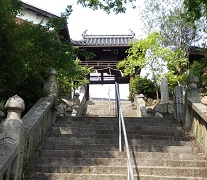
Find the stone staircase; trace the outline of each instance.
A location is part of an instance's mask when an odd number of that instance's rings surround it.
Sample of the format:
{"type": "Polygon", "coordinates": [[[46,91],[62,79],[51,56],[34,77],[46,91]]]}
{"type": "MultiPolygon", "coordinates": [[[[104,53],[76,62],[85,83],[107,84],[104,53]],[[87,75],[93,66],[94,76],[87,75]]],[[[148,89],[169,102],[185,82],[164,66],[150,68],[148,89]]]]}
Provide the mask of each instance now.
{"type": "MultiPolygon", "coordinates": [[[[126,156],[126,152],[118,152],[118,120],[114,117],[92,117],[70,118],[59,117],[57,120],[46,142],[43,142],[33,159],[28,172],[31,172],[24,178],[28,180],[127,180],[126,156]]],[[[134,173],[135,180],[207,180],[207,163],[204,156],[194,142],[193,138],[189,135],[184,133],[183,129],[172,119],[148,118],[135,118],[130,117],[125,118],[131,156],[131,160],[134,173]]]]}
{"type": "MultiPolygon", "coordinates": [[[[92,101],[88,101],[85,109],[85,113],[84,116],[101,117],[110,117],[115,116],[116,111],[115,106],[115,100],[105,100],[93,99],[92,101]]],[[[137,117],[137,113],[135,105],[130,101],[128,100],[121,100],[121,105],[124,117],[137,117]]]]}

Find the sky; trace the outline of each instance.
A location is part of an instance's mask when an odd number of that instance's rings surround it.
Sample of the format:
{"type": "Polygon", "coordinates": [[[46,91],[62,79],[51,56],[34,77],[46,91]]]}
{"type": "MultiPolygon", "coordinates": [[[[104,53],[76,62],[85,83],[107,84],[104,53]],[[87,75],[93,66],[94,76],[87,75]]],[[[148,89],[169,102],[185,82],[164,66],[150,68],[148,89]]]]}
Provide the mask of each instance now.
{"type": "MultiPolygon", "coordinates": [[[[109,15],[102,11],[103,10],[94,11],[88,8],[84,8],[80,5],[77,5],[77,1],[75,0],[22,0],[23,2],[28,3],[42,9],[58,15],[62,12],[64,12],[67,5],[73,5],[73,11],[68,20],[68,26],[71,39],[78,40],[82,39],[82,34],[86,29],[88,34],[130,34],[130,28],[134,32],[137,38],[143,35],[142,30],[142,24],[139,17],[139,9],[133,9],[129,3],[127,7],[127,11],[125,14],[121,14],[115,15],[112,11],[109,15]]],[[[136,2],[136,6],[142,6],[142,0],[139,0],[136,2]]]]}

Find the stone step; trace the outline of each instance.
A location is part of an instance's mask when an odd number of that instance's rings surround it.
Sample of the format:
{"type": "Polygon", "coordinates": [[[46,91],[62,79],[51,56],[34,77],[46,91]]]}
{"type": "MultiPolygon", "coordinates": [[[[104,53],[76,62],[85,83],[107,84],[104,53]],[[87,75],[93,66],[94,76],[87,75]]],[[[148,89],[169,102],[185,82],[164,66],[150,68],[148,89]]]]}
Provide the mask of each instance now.
{"type": "MultiPolygon", "coordinates": [[[[52,133],[57,134],[119,134],[119,132],[118,128],[115,130],[101,130],[86,128],[73,128],[68,126],[66,127],[55,127],[52,129],[52,133]]],[[[126,127],[127,135],[134,134],[140,134],[151,135],[168,136],[181,136],[182,131],[163,131],[165,130],[158,131],[154,130],[156,131],[150,130],[152,131],[145,129],[147,130],[128,130],[126,127]]]]}
{"type": "MultiPolygon", "coordinates": [[[[108,106],[110,105],[101,104],[100,105],[92,106],[88,106],[85,110],[86,112],[90,112],[94,113],[94,111],[104,112],[105,111],[116,112],[116,109],[114,105],[108,106]]],[[[122,111],[126,111],[127,110],[131,112],[136,112],[136,108],[132,106],[126,105],[122,105],[121,108],[122,106],[122,111]],[[129,109],[130,106],[130,111],[129,109]]]]}
{"type": "MultiPolygon", "coordinates": [[[[115,106],[116,102],[112,100],[108,101],[110,100],[106,100],[102,101],[97,101],[87,102],[87,106],[85,107],[96,107],[100,105],[102,105],[106,107],[110,105],[111,106],[115,106]]],[[[120,102],[121,106],[131,107],[135,107],[135,105],[130,101],[122,101],[120,102]]]]}
{"type": "MultiPolygon", "coordinates": [[[[112,151],[96,151],[68,150],[41,150],[38,154],[42,157],[55,157],[74,158],[118,158],[126,158],[126,152],[112,151]]],[[[136,158],[137,160],[141,159],[141,158],[150,160],[153,159],[164,159],[173,160],[177,159],[182,160],[202,160],[205,158],[200,154],[194,154],[187,152],[183,153],[175,152],[132,152],[130,153],[132,158],[136,158]]]]}
{"type": "Polygon", "coordinates": [[[154,166],[150,167],[146,166],[147,167],[139,167],[138,171],[139,175],[146,175],[167,176],[171,176],[180,177],[184,176],[187,177],[191,177],[195,179],[198,177],[199,178],[206,178],[207,171],[207,167],[172,167],[154,166]]]}
{"type": "MultiPolygon", "coordinates": [[[[118,123],[118,118],[112,117],[75,117],[71,118],[63,117],[58,117],[56,123],[59,123],[59,121],[63,121],[62,122],[67,124],[67,123],[71,124],[72,123],[77,124],[77,125],[81,123],[87,124],[91,124],[90,123],[94,125],[99,124],[108,124],[118,123]]],[[[150,118],[139,118],[128,117],[124,118],[126,124],[139,123],[137,124],[141,123],[148,124],[163,125],[165,126],[169,124],[175,123],[177,122],[173,119],[165,118],[154,118],[156,117],[150,118]]]]}
{"type": "MultiPolygon", "coordinates": [[[[139,125],[141,124],[133,125],[127,124],[126,126],[126,130],[136,130],[136,131],[140,130],[151,131],[155,131],[159,132],[160,131],[177,132],[181,133],[183,131],[182,127],[176,126],[160,126],[156,125],[156,126],[145,124],[139,125]]],[[[119,125],[117,123],[113,125],[106,125],[108,124],[100,125],[90,125],[92,124],[86,125],[80,124],[76,125],[72,124],[67,124],[59,122],[54,125],[54,127],[65,127],[73,129],[85,129],[102,130],[117,130],[119,125]]]]}
{"type": "Polygon", "coordinates": [[[179,176],[180,177],[172,176],[165,176],[149,175],[139,175],[139,180],[206,180],[205,176],[204,178],[200,177],[189,177],[181,176],[183,177],[179,176]]]}
{"type": "MultiPolygon", "coordinates": [[[[66,167],[69,169],[73,166],[83,166],[81,167],[90,166],[100,166],[104,168],[108,168],[109,165],[111,170],[113,168],[110,166],[117,167],[122,167],[126,168],[127,160],[127,158],[74,158],[54,157],[38,157],[36,161],[36,165],[39,166],[49,166],[66,167]]],[[[131,161],[133,167],[135,167],[136,166],[139,170],[141,166],[142,167],[158,167],[160,166],[164,168],[167,167],[172,167],[170,168],[179,167],[185,167],[185,168],[189,167],[189,169],[193,169],[195,167],[196,169],[200,167],[200,168],[205,167],[205,170],[207,170],[207,162],[203,160],[195,160],[197,161],[191,160],[172,160],[164,159],[156,160],[152,159],[152,160],[140,158],[139,159],[138,161],[134,162],[133,157],[131,161]]],[[[113,174],[120,173],[120,172],[116,170],[112,172],[109,172],[113,174]]],[[[101,173],[105,173],[105,169],[104,171],[100,171],[101,173]]]]}
{"type": "MultiPolygon", "coordinates": [[[[55,150],[77,150],[82,151],[80,150],[89,151],[118,151],[119,149],[118,144],[117,146],[111,145],[101,145],[97,144],[93,145],[87,144],[89,145],[81,145],[65,144],[61,144],[61,146],[55,142],[48,142],[42,146],[42,149],[55,150]]],[[[197,153],[197,149],[196,147],[186,146],[172,146],[154,145],[139,145],[135,146],[130,146],[130,150],[132,151],[145,152],[188,152],[197,153]]]]}
{"type": "MultiPolygon", "coordinates": [[[[77,166],[67,167],[49,166],[42,165],[35,167],[37,171],[37,172],[50,173],[65,173],[82,174],[86,174],[91,175],[100,174],[104,175],[110,174],[117,175],[121,175],[125,176],[127,173],[127,168],[125,167],[119,167],[110,166],[106,167],[102,166],[77,166]]],[[[147,175],[151,177],[156,176],[160,176],[160,178],[164,176],[169,178],[170,176],[179,177],[189,177],[197,179],[196,178],[196,177],[201,178],[206,178],[205,174],[207,169],[200,167],[202,168],[197,167],[188,169],[189,168],[178,167],[173,170],[172,171],[172,167],[165,167],[163,168],[165,172],[160,172],[161,167],[156,167],[152,166],[154,167],[137,167],[140,169],[133,167],[133,172],[136,177],[139,176],[136,174],[138,174],[142,177],[147,176],[147,175]]]]}
{"type": "MultiPolygon", "coordinates": [[[[161,180],[168,179],[178,180],[182,179],[189,180],[204,180],[206,179],[206,175],[207,169],[205,168],[194,168],[192,169],[180,167],[172,169],[172,168],[165,167],[167,168],[160,167],[140,167],[139,170],[135,171],[134,174],[135,179],[145,180],[147,179],[152,180],[157,179],[161,180]],[[140,175],[135,175],[138,174],[140,175]]],[[[109,172],[105,174],[100,173],[100,171],[96,166],[93,171],[92,167],[87,168],[89,169],[90,173],[81,173],[80,175],[81,168],[79,169],[79,173],[44,173],[38,172],[33,174],[28,178],[26,179],[31,180],[61,180],[66,180],[68,179],[73,180],[79,180],[84,179],[95,180],[99,179],[100,180],[126,180],[127,175],[122,173],[123,174],[110,174],[109,172]],[[93,173],[94,170],[96,173],[93,173]]]]}
{"type": "Polygon", "coordinates": [[[122,174],[121,175],[107,174],[83,174],[65,173],[42,173],[36,172],[27,178],[27,180],[126,180],[127,176],[122,174]]]}
{"type": "MultiPolygon", "coordinates": [[[[88,138],[105,139],[114,139],[118,141],[118,137],[119,137],[118,133],[116,134],[64,134],[59,132],[61,131],[54,132],[54,131],[49,135],[52,137],[60,137],[77,138],[88,138]]],[[[128,140],[133,139],[153,140],[164,140],[181,141],[189,141],[190,139],[190,138],[186,136],[182,137],[171,136],[153,135],[134,134],[133,134],[127,134],[128,140]]],[[[122,137],[123,139],[123,134],[122,137]]]]}
{"type": "MultiPolygon", "coordinates": [[[[86,114],[89,113],[97,114],[95,113],[100,112],[102,115],[105,111],[105,113],[112,113],[110,114],[114,113],[114,114],[116,113],[116,109],[112,106],[111,107],[107,106],[108,107],[104,106],[106,107],[100,105],[99,107],[87,107],[87,109],[85,109],[85,112],[86,114]]],[[[130,112],[135,115],[136,115],[137,111],[136,113],[136,109],[133,109],[129,110],[129,107],[125,106],[126,107],[122,107],[122,110],[123,114],[126,113],[130,112]]],[[[138,117],[136,116],[131,116],[134,117],[138,117]]]]}
{"type": "MultiPolygon", "coordinates": [[[[77,174],[59,173],[37,173],[39,172],[32,174],[32,176],[26,179],[29,180],[69,180],[67,179],[74,180],[114,180],[126,180],[128,176],[124,175],[116,175],[104,174],[106,175],[100,174],[77,174]]],[[[206,178],[198,177],[187,177],[165,176],[146,175],[140,175],[138,176],[134,176],[135,180],[139,179],[140,180],[206,180],[206,178]]]]}
{"type": "MultiPolygon", "coordinates": [[[[48,142],[52,142],[60,145],[61,146],[63,144],[73,145],[78,144],[90,145],[101,144],[117,146],[119,143],[118,138],[103,139],[93,138],[77,138],[59,137],[49,137],[48,140],[48,142]]],[[[189,141],[185,141],[167,140],[150,140],[132,139],[128,139],[129,145],[135,146],[138,145],[155,145],[172,146],[185,146],[183,145],[189,146],[193,144],[189,141]]],[[[122,140],[122,143],[124,143],[124,140],[122,140]]]]}
{"type": "MultiPolygon", "coordinates": [[[[109,122],[98,121],[94,122],[88,121],[69,121],[63,120],[61,121],[57,121],[55,126],[57,127],[66,126],[72,126],[70,127],[77,126],[84,127],[93,126],[91,127],[102,126],[106,127],[109,126],[114,127],[118,127],[119,123],[118,124],[118,120],[114,120],[109,122]]],[[[170,128],[177,127],[177,126],[168,121],[169,122],[163,123],[165,122],[156,123],[156,121],[147,122],[141,121],[133,122],[125,121],[125,126],[129,128],[138,127],[142,127],[143,125],[143,129],[145,127],[157,127],[170,128]]]]}

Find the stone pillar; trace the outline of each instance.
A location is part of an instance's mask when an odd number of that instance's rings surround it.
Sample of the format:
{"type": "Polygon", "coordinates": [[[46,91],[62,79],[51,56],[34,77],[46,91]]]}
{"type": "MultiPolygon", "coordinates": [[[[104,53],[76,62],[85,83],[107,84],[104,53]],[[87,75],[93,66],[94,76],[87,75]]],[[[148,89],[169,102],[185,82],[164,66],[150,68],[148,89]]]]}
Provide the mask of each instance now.
{"type": "Polygon", "coordinates": [[[164,77],[162,81],[161,82],[160,88],[161,94],[161,104],[168,104],[169,102],[169,97],[168,86],[168,82],[167,77],[164,77]]]}
{"type": "Polygon", "coordinates": [[[7,117],[3,125],[3,128],[5,140],[6,141],[9,143],[15,143],[17,147],[17,158],[14,159],[16,160],[12,163],[11,174],[10,172],[11,177],[9,178],[16,180],[21,179],[23,163],[24,146],[25,136],[24,137],[25,134],[24,125],[21,119],[21,114],[25,109],[25,105],[23,99],[16,95],[8,99],[5,105],[5,109],[7,110],[7,117]]]}
{"type": "Polygon", "coordinates": [[[51,69],[49,72],[49,76],[47,81],[45,83],[43,89],[46,94],[46,95],[51,96],[49,95],[57,97],[58,95],[58,88],[57,79],[58,73],[55,69],[51,69]]]}
{"type": "Polygon", "coordinates": [[[184,124],[187,131],[190,131],[191,130],[192,122],[191,111],[188,104],[188,100],[189,98],[193,98],[193,99],[195,103],[199,103],[201,102],[200,97],[200,92],[198,88],[197,89],[197,84],[199,81],[199,80],[196,76],[192,75],[194,76],[190,76],[188,82],[188,87],[186,91],[185,98],[185,111],[184,116],[185,114],[184,123],[186,124],[184,124]]]}
{"type": "Polygon", "coordinates": [[[183,86],[176,86],[175,89],[175,97],[174,101],[175,107],[175,117],[177,120],[182,122],[183,124],[183,115],[184,109],[183,105],[184,107],[183,102],[183,86]]]}

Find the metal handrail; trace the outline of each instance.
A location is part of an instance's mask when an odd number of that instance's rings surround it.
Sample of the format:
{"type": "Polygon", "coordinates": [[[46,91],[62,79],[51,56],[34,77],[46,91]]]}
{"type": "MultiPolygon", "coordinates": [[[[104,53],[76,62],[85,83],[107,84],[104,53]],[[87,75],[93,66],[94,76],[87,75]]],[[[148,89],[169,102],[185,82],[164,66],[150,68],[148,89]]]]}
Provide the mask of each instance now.
{"type": "Polygon", "coordinates": [[[121,143],[122,139],[122,130],[123,132],[125,145],[127,156],[127,180],[134,180],[133,170],[132,168],[130,155],[128,141],[125,125],[125,124],[124,120],[121,106],[120,102],[119,85],[116,81],[115,83],[116,103],[117,116],[119,120],[119,149],[120,153],[122,151],[122,147],[121,143]]]}
{"type": "Polygon", "coordinates": [[[110,85],[108,91],[109,104],[109,116],[111,112],[111,105],[110,92],[110,85]]]}

